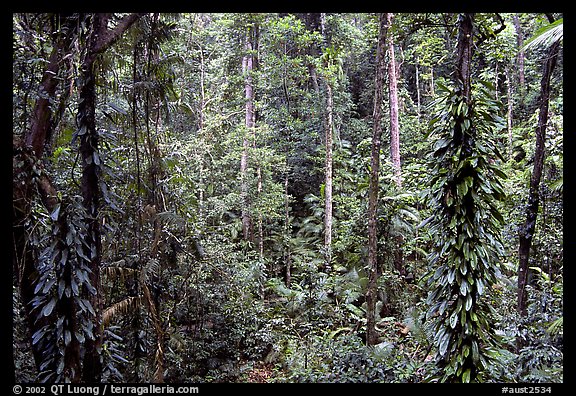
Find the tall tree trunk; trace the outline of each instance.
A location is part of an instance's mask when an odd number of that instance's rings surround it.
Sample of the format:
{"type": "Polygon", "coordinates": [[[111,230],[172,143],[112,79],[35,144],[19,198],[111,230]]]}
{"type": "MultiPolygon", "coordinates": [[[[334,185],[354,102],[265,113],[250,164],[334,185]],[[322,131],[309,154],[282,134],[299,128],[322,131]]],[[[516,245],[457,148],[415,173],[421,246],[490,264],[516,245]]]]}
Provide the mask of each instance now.
{"type": "Polygon", "coordinates": [[[375,311],[377,295],[378,257],[377,209],[378,203],[379,181],[380,155],[382,128],[381,122],[382,98],[383,83],[386,71],[385,59],[385,43],[387,28],[387,21],[384,14],[380,14],[379,19],[380,26],[376,59],[375,88],[373,118],[373,130],[371,154],[371,166],[369,188],[368,217],[368,282],[366,296],[366,304],[367,330],[366,341],[367,345],[375,345],[378,341],[375,326],[375,311]]]}
{"type": "MultiPolygon", "coordinates": [[[[388,67],[389,104],[390,114],[390,145],[391,155],[394,172],[394,180],[398,187],[402,185],[401,178],[400,147],[399,132],[398,99],[396,65],[393,35],[388,33],[387,38],[387,42],[389,58],[388,67]]],[[[386,16],[388,27],[388,31],[390,31],[392,24],[394,15],[391,13],[387,13],[386,16]]]]}
{"type": "Polygon", "coordinates": [[[95,339],[86,339],[83,380],[91,382],[99,382],[102,367],[100,357],[103,334],[101,328],[101,317],[102,303],[100,291],[101,230],[99,220],[100,192],[99,182],[100,178],[100,167],[98,149],[99,138],[95,122],[95,102],[96,98],[95,85],[95,78],[93,64],[87,64],[82,74],[83,83],[79,98],[80,102],[78,111],[80,128],[85,128],[85,133],[81,136],[80,147],[83,169],[81,183],[83,202],[87,215],[87,234],[85,240],[87,244],[85,254],[90,260],[88,265],[91,271],[89,278],[91,285],[99,291],[93,296],[87,289],[83,290],[84,294],[83,298],[87,298],[93,306],[96,313],[95,322],[96,326],[95,339]]]}
{"type": "Polygon", "coordinates": [[[331,263],[333,212],[333,200],[332,196],[333,190],[333,158],[332,154],[333,148],[333,97],[331,83],[327,78],[326,82],[327,94],[327,119],[325,133],[325,146],[326,150],[325,161],[325,186],[324,190],[325,198],[324,236],[324,244],[325,266],[326,271],[329,271],[331,263]]]}
{"type": "Polygon", "coordinates": [[[242,223],[243,236],[246,241],[253,239],[251,222],[251,218],[249,206],[248,185],[248,152],[250,144],[249,137],[254,126],[254,90],[252,77],[253,67],[253,54],[252,27],[247,27],[245,42],[245,52],[242,62],[244,78],[245,98],[245,125],[246,129],[243,140],[243,150],[241,156],[240,171],[241,175],[242,223]]]}
{"type": "Polygon", "coordinates": [[[518,71],[518,75],[520,88],[522,90],[525,84],[524,61],[525,56],[523,46],[524,46],[523,33],[518,14],[514,14],[513,18],[513,22],[517,36],[517,40],[518,52],[516,62],[518,71]]]}
{"type": "Polygon", "coordinates": [[[560,42],[556,41],[549,49],[545,60],[543,73],[541,81],[539,101],[539,110],[538,123],[535,131],[536,139],[533,170],[531,176],[528,197],[528,201],[525,209],[526,219],[519,232],[519,255],[518,278],[518,310],[521,316],[527,316],[527,299],[528,299],[526,287],[527,282],[530,252],[533,237],[535,230],[539,204],[539,189],[545,156],[545,148],[546,130],[548,121],[548,117],[550,93],[550,82],[552,73],[556,65],[560,46],[560,42]]]}

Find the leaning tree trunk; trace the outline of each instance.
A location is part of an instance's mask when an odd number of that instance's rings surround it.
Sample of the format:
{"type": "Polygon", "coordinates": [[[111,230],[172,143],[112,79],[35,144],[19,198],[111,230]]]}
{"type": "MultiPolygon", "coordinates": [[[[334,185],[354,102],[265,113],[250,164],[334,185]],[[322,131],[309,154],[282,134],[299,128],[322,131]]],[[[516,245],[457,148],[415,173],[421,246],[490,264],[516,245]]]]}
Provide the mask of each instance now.
{"type": "Polygon", "coordinates": [[[386,68],[384,59],[385,51],[385,40],[387,29],[385,14],[380,14],[379,19],[380,23],[380,27],[376,60],[375,92],[374,97],[373,126],[373,131],[371,155],[371,167],[369,189],[368,216],[368,283],[366,295],[367,309],[366,308],[367,326],[367,330],[366,341],[367,345],[375,345],[378,341],[375,326],[375,311],[377,295],[377,280],[378,274],[377,245],[378,241],[377,226],[377,212],[379,185],[380,154],[382,129],[381,120],[382,98],[382,91],[386,68]]]}
{"type": "Polygon", "coordinates": [[[545,156],[545,141],[548,118],[550,91],[550,82],[552,73],[556,65],[560,46],[560,42],[555,42],[548,51],[544,66],[540,89],[538,123],[535,131],[536,135],[536,142],[533,169],[530,180],[530,184],[527,205],[525,209],[526,219],[519,233],[519,255],[518,278],[518,291],[517,302],[518,310],[521,316],[527,316],[527,300],[528,298],[526,289],[531,245],[535,230],[539,204],[539,187],[542,174],[545,156]]]}

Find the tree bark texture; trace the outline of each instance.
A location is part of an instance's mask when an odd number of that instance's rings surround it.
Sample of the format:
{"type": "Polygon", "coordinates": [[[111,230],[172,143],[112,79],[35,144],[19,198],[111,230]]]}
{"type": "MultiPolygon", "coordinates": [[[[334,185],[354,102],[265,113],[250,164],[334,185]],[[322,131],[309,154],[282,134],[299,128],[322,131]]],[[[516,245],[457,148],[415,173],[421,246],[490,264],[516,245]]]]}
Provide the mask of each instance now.
{"type": "Polygon", "coordinates": [[[375,310],[377,297],[378,255],[377,211],[378,203],[380,158],[382,127],[381,123],[382,97],[383,83],[386,71],[385,59],[385,41],[387,29],[387,22],[384,14],[380,14],[379,18],[380,26],[376,59],[375,87],[373,119],[373,130],[371,154],[371,166],[369,186],[368,219],[368,282],[366,296],[367,310],[366,308],[367,324],[367,330],[366,341],[367,345],[375,345],[378,341],[375,325],[375,310]]]}
{"type": "Polygon", "coordinates": [[[472,52],[473,18],[473,14],[466,13],[459,15],[458,22],[459,30],[458,34],[457,51],[456,78],[458,83],[462,90],[462,94],[466,100],[467,104],[470,104],[471,98],[471,68],[472,52]]]}

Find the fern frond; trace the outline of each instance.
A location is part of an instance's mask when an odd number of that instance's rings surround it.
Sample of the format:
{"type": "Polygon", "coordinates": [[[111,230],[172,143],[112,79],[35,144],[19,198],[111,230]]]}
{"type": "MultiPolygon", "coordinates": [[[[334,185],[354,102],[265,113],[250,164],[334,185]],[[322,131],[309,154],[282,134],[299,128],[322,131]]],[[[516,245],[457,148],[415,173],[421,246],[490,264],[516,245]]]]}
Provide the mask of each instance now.
{"type": "Polygon", "coordinates": [[[148,260],[142,269],[140,275],[140,280],[141,284],[145,284],[149,279],[150,275],[157,274],[159,273],[160,269],[160,263],[158,259],[154,258],[153,258],[149,260],[148,260]]]}
{"type": "Polygon", "coordinates": [[[157,218],[164,224],[168,225],[181,226],[185,226],[186,224],[186,219],[183,217],[175,213],[167,211],[157,213],[157,218]]]}

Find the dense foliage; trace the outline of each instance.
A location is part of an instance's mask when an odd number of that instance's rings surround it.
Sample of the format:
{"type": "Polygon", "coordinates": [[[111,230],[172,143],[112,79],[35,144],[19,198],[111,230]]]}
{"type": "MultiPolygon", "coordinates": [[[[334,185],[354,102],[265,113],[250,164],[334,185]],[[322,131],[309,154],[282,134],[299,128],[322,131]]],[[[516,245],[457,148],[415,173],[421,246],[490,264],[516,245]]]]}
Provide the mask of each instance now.
{"type": "Polygon", "coordinates": [[[474,14],[470,97],[463,96],[461,82],[455,77],[459,18],[456,14],[395,14],[386,30],[388,63],[392,47],[396,59],[383,82],[382,103],[374,103],[380,15],[364,13],[13,14],[13,293],[15,381],[210,382],[563,382],[563,89],[562,14],[474,14]],[[543,99],[548,105],[543,164],[525,288],[528,309],[518,310],[519,244],[538,145],[536,133],[543,99]],[[377,280],[369,283],[367,218],[375,105],[383,111],[377,206],[377,280]],[[402,184],[391,156],[390,101],[397,100],[402,184]],[[542,94],[544,63],[552,45],[559,46],[557,64],[551,70],[548,96],[542,94]],[[369,291],[377,297],[374,312],[366,306],[369,291]],[[374,326],[376,343],[367,342],[368,326],[374,326]],[[388,96],[391,80],[397,80],[397,96],[388,96]]]}

